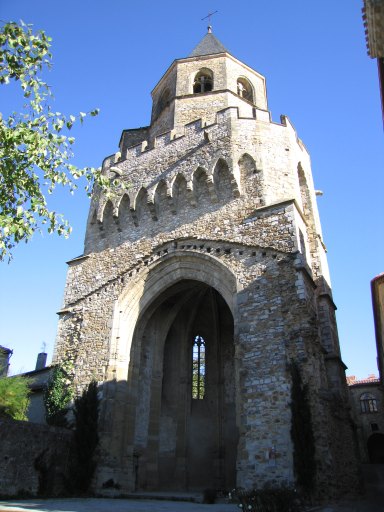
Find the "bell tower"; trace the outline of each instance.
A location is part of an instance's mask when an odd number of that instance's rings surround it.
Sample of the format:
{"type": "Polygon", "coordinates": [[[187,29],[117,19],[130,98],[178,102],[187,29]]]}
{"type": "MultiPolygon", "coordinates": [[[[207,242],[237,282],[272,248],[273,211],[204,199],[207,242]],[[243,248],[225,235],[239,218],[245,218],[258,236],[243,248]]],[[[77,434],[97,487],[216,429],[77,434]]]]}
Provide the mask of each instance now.
{"type": "Polygon", "coordinates": [[[322,235],[309,154],[286,115],[280,123],[272,122],[267,102],[265,77],[230,54],[210,30],[187,58],[175,59],[153,90],[151,124],[122,132],[118,152],[105,158],[103,168],[104,175],[128,186],[118,187],[112,197],[106,197],[98,190],[94,190],[89,214],[83,255],[70,261],[54,361],[72,359],[79,389],[97,375],[101,399],[100,433],[101,445],[96,485],[99,492],[110,479],[122,490],[223,490],[238,486],[296,486],[303,467],[310,467],[309,491],[335,495],[355,485],[357,476],[343,362],[341,358],[325,246],[322,235]],[[302,391],[306,390],[309,423],[305,427],[292,406],[295,375],[301,378],[302,391]],[[308,434],[310,448],[305,456],[292,433],[294,425],[308,434]],[[312,458],[308,466],[299,464],[310,452],[312,458]]]}
{"type": "Polygon", "coordinates": [[[152,92],[153,103],[151,125],[151,135],[155,136],[165,130],[174,130],[176,135],[182,133],[185,125],[198,119],[204,119],[205,124],[210,124],[215,121],[216,112],[229,107],[238,107],[240,116],[249,117],[254,117],[258,109],[261,115],[268,110],[264,77],[231,55],[228,51],[216,38],[209,27],[208,32],[187,58],[175,60],[158,83],[152,92]]]}

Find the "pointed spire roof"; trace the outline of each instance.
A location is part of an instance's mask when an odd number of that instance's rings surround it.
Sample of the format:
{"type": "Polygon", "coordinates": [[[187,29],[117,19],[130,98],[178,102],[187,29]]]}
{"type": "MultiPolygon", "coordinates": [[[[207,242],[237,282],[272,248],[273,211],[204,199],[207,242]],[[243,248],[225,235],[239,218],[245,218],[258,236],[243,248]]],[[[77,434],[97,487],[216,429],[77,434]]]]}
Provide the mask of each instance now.
{"type": "Polygon", "coordinates": [[[200,56],[216,54],[225,52],[229,53],[228,51],[217,38],[213,35],[211,31],[210,25],[208,28],[208,32],[190,54],[189,57],[196,57],[200,56]]]}

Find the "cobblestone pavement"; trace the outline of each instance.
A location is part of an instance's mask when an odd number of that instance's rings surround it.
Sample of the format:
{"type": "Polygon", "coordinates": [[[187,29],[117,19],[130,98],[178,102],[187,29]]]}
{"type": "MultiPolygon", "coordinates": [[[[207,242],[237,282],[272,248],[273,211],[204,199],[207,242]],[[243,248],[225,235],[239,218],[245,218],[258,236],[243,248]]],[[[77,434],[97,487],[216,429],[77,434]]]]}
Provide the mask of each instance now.
{"type": "MultiPolygon", "coordinates": [[[[234,504],[222,503],[211,505],[197,503],[176,501],[136,499],[58,499],[40,500],[31,499],[27,500],[14,500],[0,501],[0,512],[235,512],[240,509],[234,504]]],[[[308,512],[384,512],[384,503],[375,503],[372,501],[362,501],[354,502],[350,501],[319,507],[314,507],[308,510],[308,512]]]]}

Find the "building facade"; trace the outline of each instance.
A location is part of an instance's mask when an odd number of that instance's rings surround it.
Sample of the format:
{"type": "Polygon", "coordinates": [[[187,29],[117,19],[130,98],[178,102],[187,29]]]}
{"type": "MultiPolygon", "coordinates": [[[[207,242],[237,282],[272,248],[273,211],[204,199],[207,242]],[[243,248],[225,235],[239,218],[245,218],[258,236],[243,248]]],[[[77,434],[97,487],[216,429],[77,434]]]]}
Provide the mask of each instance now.
{"type": "Polygon", "coordinates": [[[329,496],[356,485],[356,463],[343,362],[341,358],[325,248],[322,236],[308,152],[287,117],[273,123],[268,108],[265,77],[230,54],[210,30],[189,56],[173,62],[152,92],[152,116],[150,126],[123,131],[117,153],[104,159],[103,173],[121,184],[112,199],[95,189],[88,219],[84,254],[70,262],[53,363],[71,359],[74,363],[74,381],[79,390],[93,378],[99,380],[101,403],[100,429],[101,449],[95,485],[98,489],[111,480],[123,490],[228,490],[236,486],[295,485],[294,446],[291,436],[291,367],[294,362],[308,388],[315,446],[317,493],[329,496]]]}
{"type": "Polygon", "coordinates": [[[380,380],[373,375],[369,375],[367,379],[358,380],[353,376],[347,378],[350,393],[353,415],[357,430],[357,435],[360,459],[363,464],[384,464],[384,411],[383,388],[380,384],[380,380]]]}
{"type": "Polygon", "coordinates": [[[370,57],[377,60],[379,83],[381,99],[383,124],[384,122],[384,0],[364,0],[364,4],[362,9],[366,40],[367,52],[370,57]]]}
{"type": "Polygon", "coordinates": [[[375,277],[371,282],[372,305],[375,329],[375,334],[377,353],[377,362],[380,379],[380,383],[384,388],[384,272],[375,277]]]}

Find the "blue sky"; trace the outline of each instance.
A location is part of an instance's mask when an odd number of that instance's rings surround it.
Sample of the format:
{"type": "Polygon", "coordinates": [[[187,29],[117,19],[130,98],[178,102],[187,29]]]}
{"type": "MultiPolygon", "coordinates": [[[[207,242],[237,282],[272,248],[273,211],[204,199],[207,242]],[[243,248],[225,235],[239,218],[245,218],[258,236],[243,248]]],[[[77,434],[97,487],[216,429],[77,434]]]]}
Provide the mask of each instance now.
{"type": "MultiPolygon", "coordinates": [[[[347,374],[362,378],[377,371],[370,289],[370,279],[384,271],[383,208],[383,179],[384,145],[376,62],[367,56],[361,14],[362,0],[324,0],[320,2],[304,0],[245,0],[240,3],[225,0],[141,2],[126,0],[93,1],[1,0],[0,19],[4,21],[21,19],[52,36],[53,69],[47,77],[55,96],[55,109],[67,114],[101,108],[100,116],[75,129],[75,165],[99,166],[104,157],[116,151],[122,129],[148,125],[150,119],[151,103],[150,92],[174,59],[187,56],[206,33],[206,22],[200,20],[209,12],[219,10],[212,20],[214,34],[233,55],[266,76],[269,106],[274,121],[279,122],[281,113],[288,116],[311,154],[315,187],[325,193],[318,200],[325,243],[327,247],[343,359],[349,368],[347,374]]],[[[32,241],[16,248],[12,263],[0,263],[0,344],[13,349],[11,373],[33,370],[37,354],[45,341],[50,360],[52,355],[57,326],[57,312],[61,307],[66,275],[66,261],[82,253],[89,200],[81,190],[73,197],[61,190],[49,200],[53,208],[64,213],[74,227],[70,240],[38,233],[32,241]]],[[[7,112],[19,103],[13,91],[0,88],[0,111],[7,112]]]]}

